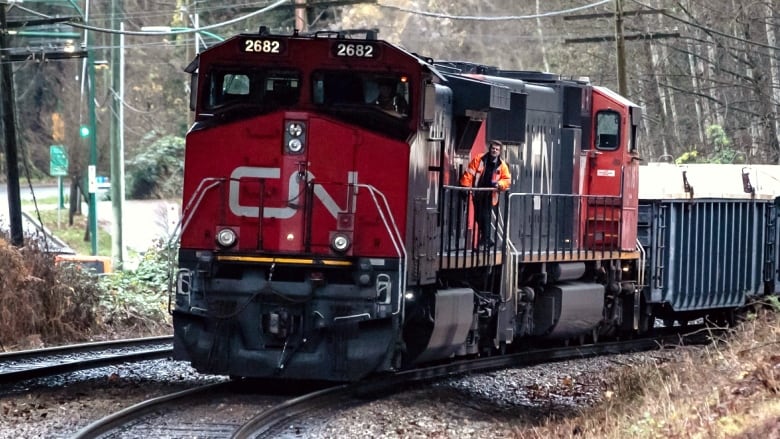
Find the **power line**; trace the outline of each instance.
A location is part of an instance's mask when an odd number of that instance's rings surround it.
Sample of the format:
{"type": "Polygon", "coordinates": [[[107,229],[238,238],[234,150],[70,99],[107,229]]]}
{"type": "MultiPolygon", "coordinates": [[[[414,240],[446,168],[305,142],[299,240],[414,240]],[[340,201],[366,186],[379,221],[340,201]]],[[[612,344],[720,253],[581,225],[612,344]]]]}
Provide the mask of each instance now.
{"type": "Polygon", "coordinates": [[[612,2],[614,0],[601,0],[594,3],[589,4],[565,10],[548,12],[539,14],[516,16],[494,16],[490,17],[480,16],[465,16],[416,10],[399,6],[389,5],[377,3],[380,8],[390,9],[422,16],[437,18],[444,18],[456,20],[485,21],[501,21],[520,20],[542,18],[563,15],[582,10],[591,8],[612,2]]]}
{"type": "Polygon", "coordinates": [[[636,0],[630,0],[632,2],[649,9],[655,11],[671,19],[695,28],[697,28],[705,32],[742,42],[748,44],[776,51],[777,47],[759,42],[742,38],[738,36],[725,33],[709,27],[692,22],[676,16],[663,9],[657,9],[651,6],[636,0]]]}
{"type": "MultiPolygon", "coordinates": [[[[228,5],[222,4],[219,6],[208,6],[198,7],[196,11],[207,13],[225,11],[236,8],[265,7],[270,2],[266,0],[235,5],[228,5]]],[[[136,11],[132,12],[123,12],[121,15],[123,19],[157,17],[162,18],[171,17],[170,11],[136,11]]],[[[111,13],[102,13],[100,14],[90,14],[90,20],[110,20],[115,15],[111,13]]],[[[36,15],[40,15],[34,11],[15,3],[12,8],[29,12],[36,15]]]]}
{"type": "MultiPolygon", "coordinates": [[[[264,8],[236,18],[222,22],[206,26],[200,27],[196,29],[174,30],[163,32],[124,31],[98,27],[72,22],[66,22],[67,25],[78,28],[103,33],[143,36],[186,34],[197,33],[201,31],[209,30],[236,23],[266,12],[288,3],[291,0],[279,0],[264,8]]],[[[50,19],[54,17],[33,10],[25,9],[29,12],[41,17],[50,19]]]]}

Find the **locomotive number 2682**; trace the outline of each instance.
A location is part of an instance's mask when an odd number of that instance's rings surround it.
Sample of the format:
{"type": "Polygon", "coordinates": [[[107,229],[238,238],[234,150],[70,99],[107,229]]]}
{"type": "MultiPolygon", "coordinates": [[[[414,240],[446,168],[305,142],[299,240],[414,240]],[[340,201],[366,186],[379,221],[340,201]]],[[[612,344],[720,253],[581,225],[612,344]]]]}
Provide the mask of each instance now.
{"type": "Polygon", "coordinates": [[[279,40],[261,39],[246,39],[244,42],[243,52],[248,52],[257,53],[276,54],[280,54],[282,51],[282,45],[279,40]]]}
{"type": "Polygon", "coordinates": [[[364,43],[338,43],[333,46],[333,54],[338,57],[351,57],[370,58],[374,58],[376,55],[375,47],[373,45],[364,43]]]}

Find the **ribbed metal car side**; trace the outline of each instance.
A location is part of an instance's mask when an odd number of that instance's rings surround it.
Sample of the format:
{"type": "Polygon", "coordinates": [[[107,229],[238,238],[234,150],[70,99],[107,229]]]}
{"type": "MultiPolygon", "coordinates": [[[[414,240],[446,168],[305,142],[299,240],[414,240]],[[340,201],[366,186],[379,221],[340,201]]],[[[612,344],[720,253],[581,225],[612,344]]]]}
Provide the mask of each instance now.
{"type": "Polygon", "coordinates": [[[748,297],[774,290],[777,264],[777,209],[774,199],[737,199],[682,199],[640,200],[639,240],[647,253],[645,298],[649,303],[663,304],[678,312],[737,307],[745,303],[748,297]]]}

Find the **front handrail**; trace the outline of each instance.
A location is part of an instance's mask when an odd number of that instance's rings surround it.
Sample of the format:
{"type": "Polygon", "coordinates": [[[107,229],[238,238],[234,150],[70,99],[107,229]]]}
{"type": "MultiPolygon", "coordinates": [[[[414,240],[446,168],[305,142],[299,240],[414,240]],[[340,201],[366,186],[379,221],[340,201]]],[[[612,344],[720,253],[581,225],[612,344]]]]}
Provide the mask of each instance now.
{"type": "Polygon", "coordinates": [[[183,209],[187,216],[182,216],[177,223],[172,233],[168,243],[170,248],[180,237],[183,234],[193,217],[205,195],[209,190],[222,184],[227,179],[223,178],[208,177],[201,180],[201,181],[183,209]],[[207,187],[203,187],[206,183],[210,183],[207,187]]]}
{"type": "Polygon", "coordinates": [[[391,314],[396,315],[402,311],[401,307],[403,302],[402,298],[406,289],[407,263],[407,254],[401,233],[400,233],[386,197],[382,192],[372,185],[358,183],[354,186],[366,188],[371,195],[372,199],[377,210],[399,258],[399,273],[398,308],[391,314]],[[382,210],[377,195],[381,198],[385,211],[382,210]],[[388,224],[388,216],[390,220],[388,224]]]}
{"type": "Polygon", "coordinates": [[[168,258],[169,262],[168,277],[168,312],[172,314],[173,296],[175,295],[174,286],[174,279],[178,277],[178,272],[176,269],[176,257],[172,253],[176,247],[175,243],[179,242],[180,237],[184,232],[189,224],[203,199],[206,193],[212,189],[221,185],[226,180],[223,178],[215,178],[211,177],[202,179],[183,209],[186,216],[180,217],[168,241],[166,250],[171,253],[168,258]]]}

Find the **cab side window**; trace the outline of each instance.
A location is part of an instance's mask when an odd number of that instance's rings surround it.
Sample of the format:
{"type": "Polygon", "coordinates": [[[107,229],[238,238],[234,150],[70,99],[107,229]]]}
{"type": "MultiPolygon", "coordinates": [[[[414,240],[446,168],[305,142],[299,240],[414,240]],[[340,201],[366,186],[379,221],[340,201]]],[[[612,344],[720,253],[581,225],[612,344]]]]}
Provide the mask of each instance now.
{"type": "Polygon", "coordinates": [[[615,150],[619,148],[620,130],[620,114],[614,111],[599,111],[596,116],[596,148],[600,150],[615,150]]]}

